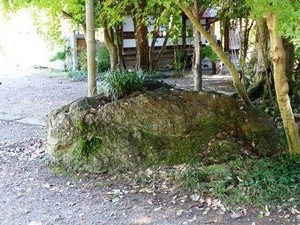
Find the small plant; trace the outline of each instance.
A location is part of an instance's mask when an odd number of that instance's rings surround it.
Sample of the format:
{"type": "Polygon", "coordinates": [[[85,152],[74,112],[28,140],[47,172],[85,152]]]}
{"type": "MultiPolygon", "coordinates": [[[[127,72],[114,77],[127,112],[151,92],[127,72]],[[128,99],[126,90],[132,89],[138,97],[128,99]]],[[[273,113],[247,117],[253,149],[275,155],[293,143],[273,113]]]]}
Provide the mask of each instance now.
{"type": "Polygon", "coordinates": [[[96,135],[98,134],[93,134],[92,136],[86,139],[81,139],[78,141],[78,145],[76,151],[76,155],[78,159],[86,158],[90,157],[94,153],[98,151],[101,147],[101,140],[99,136],[96,135]]]}
{"type": "Polygon", "coordinates": [[[144,72],[146,71],[138,71],[140,72],[137,72],[141,74],[138,76],[144,77],[144,78],[149,80],[154,79],[162,79],[164,78],[164,74],[160,72],[156,71],[148,72],[150,71],[144,72]]]}
{"type": "Polygon", "coordinates": [[[67,52],[65,51],[59,51],[49,60],[52,62],[59,60],[63,61],[67,60],[66,59],[67,52]]]}
{"type": "Polygon", "coordinates": [[[97,53],[97,57],[96,61],[97,61],[96,69],[98,73],[105,72],[109,70],[110,68],[110,57],[108,49],[104,46],[103,46],[101,47],[100,47],[98,52],[97,53]]]}
{"type": "Polygon", "coordinates": [[[78,67],[79,71],[81,71],[87,73],[87,54],[86,50],[84,50],[82,49],[78,51],[78,67]]]}
{"type": "Polygon", "coordinates": [[[145,77],[145,73],[128,72],[120,71],[116,71],[114,72],[109,72],[105,73],[101,81],[100,80],[99,89],[101,94],[102,92],[105,96],[113,98],[112,99],[112,100],[116,100],[122,97],[135,91],[140,90],[143,88],[143,81],[145,77]]]}
{"type": "Polygon", "coordinates": [[[83,71],[68,71],[67,75],[68,77],[69,78],[75,80],[81,80],[86,78],[87,76],[87,72],[83,71]]]}
{"type": "Polygon", "coordinates": [[[201,52],[201,56],[202,58],[206,58],[206,57],[210,59],[212,62],[216,62],[218,58],[217,54],[215,53],[214,52],[210,46],[204,46],[206,47],[202,47],[201,52]]]}
{"type": "Polygon", "coordinates": [[[182,49],[177,46],[175,50],[175,57],[174,61],[171,65],[171,69],[175,70],[176,76],[177,77],[181,76],[182,74],[183,69],[184,69],[191,66],[191,61],[188,61],[187,53],[186,51],[182,49]]]}

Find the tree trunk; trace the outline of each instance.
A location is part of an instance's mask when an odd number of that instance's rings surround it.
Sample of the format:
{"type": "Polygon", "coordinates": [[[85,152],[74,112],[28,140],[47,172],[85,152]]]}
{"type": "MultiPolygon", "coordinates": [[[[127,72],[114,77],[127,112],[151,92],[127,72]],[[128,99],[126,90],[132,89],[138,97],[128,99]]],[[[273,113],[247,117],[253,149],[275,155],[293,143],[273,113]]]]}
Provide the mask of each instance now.
{"type": "Polygon", "coordinates": [[[88,81],[88,96],[90,97],[95,96],[97,92],[96,79],[96,53],[95,32],[95,26],[94,13],[94,9],[93,0],[86,0],[86,29],[87,27],[86,33],[87,53],[87,61],[88,81]]]}
{"type": "Polygon", "coordinates": [[[152,35],[151,36],[152,40],[149,50],[149,70],[151,71],[155,71],[156,67],[155,56],[155,46],[157,39],[159,35],[159,28],[156,24],[157,23],[153,23],[155,24],[152,32],[151,31],[152,35]]]}
{"type": "Polygon", "coordinates": [[[145,19],[143,15],[146,7],[147,5],[147,0],[141,0],[137,6],[138,8],[139,6],[138,12],[133,18],[135,30],[136,50],[136,70],[149,70],[149,53],[148,34],[148,29],[146,23],[145,25],[145,21],[147,21],[147,19],[145,19]]]}
{"type": "Polygon", "coordinates": [[[110,69],[111,71],[115,71],[118,67],[119,64],[118,59],[118,49],[113,40],[110,28],[107,27],[106,23],[104,23],[104,30],[103,28],[104,40],[105,44],[109,52],[110,58],[110,69]]]}
{"type": "Polygon", "coordinates": [[[286,75],[289,81],[293,79],[294,66],[295,56],[294,51],[295,53],[295,47],[291,40],[286,38],[283,38],[283,44],[286,55],[286,75]]]}
{"type": "MultiPolygon", "coordinates": [[[[149,66],[150,71],[156,71],[158,67],[158,63],[162,56],[167,46],[167,43],[169,39],[170,31],[168,30],[165,35],[163,43],[160,49],[158,54],[154,57],[153,55],[151,56],[149,56],[150,62],[150,68],[149,66]]],[[[150,52],[149,54],[151,54],[150,52]]]]}
{"type": "Polygon", "coordinates": [[[118,54],[117,67],[117,68],[121,68],[122,66],[126,71],[126,67],[123,55],[123,27],[121,26],[117,26],[115,27],[116,33],[115,31],[116,41],[116,45],[118,54]]]}
{"type": "Polygon", "coordinates": [[[300,154],[300,138],[298,128],[298,126],[295,121],[288,93],[289,93],[289,88],[286,75],[286,61],[285,50],[283,46],[283,42],[281,37],[276,34],[276,29],[277,19],[276,15],[272,13],[268,13],[265,17],[269,29],[271,46],[271,53],[270,57],[273,64],[274,70],[274,80],[277,100],[281,114],[282,119],[288,143],[290,154],[300,154]]]}
{"type": "Polygon", "coordinates": [[[263,19],[257,19],[256,30],[257,28],[257,35],[256,39],[257,41],[256,45],[257,53],[257,62],[256,79],[259,83],[262,80],[267,79],[267,72],[269,68],[271,63],[270,63],[268,55],[269,49],[269,40],[270,40],[268,28],[265,20],[263,19]]]}
{"type": "Polygon", "coordinates": [[[136,49],[136,69],[137,71],[142,70],[148,70],[149,68],[149,55],[148,36],[148,31],[147,27],[142,20],[141,22],[139,18],[137,18],[133,21],[135,21],[135,29],[136,49]]]}
{"type": "Polygon", "coordinates": [[[212,35],[206,31],[203,27],[197,20],[189,8],[179,3],[177,3],[179,7],[183,10],[192,23],[196,28],[204,37],[207,40],[211,47],[214,52],[218,55],[220,59],[227,67],[233,79],[233,83],[238,93],[242,99],[246,106],[253,107],[253,105],[247,94],[245,87],[242,84],[240,80],[238,71],[235,68],[235,67],[223,51],[218,45],[216,41],[212,35]]]}
{"type": "MultiPolygon", "coordinates": [[[[197,91],[201,91],[202,89],[202,77],[201,58],[201,35],[194,25],[193,27],[194,43],[194,62],[193,66],[194,82],[194,90],[197,91]]],[[[195,0],[194,3],[194,8],[193,10],[194,16],[199,23],[200,23],[200,7],[197,0],[195,0]]]]}
{"type": "Polygon", "coordinates": [[[271,85],[270,75],[269,73],[271,70],[271,63],[268,55],[269,51],[269,43],[270,41],[268,28],[265,20],[263,19],[257,19],[256,22],[256,41],[255,46],[257,54],[256,64],[255,79],[255,83],[251,85],[247,91],[250,98],[250,99],[254,100],[258,98],[263,94],[266,87],[270,88],[269,89],[270,99],[271,97],[272,102],[276,104],[275,99],[272,94],[271,85]]]}
{"type": "Polygon", "coordinates": [[[255,21],[251,21],[250,23],[248,16],[246,14],[245,21],[245,28],[243,33],[241,50],[240,55],[240,60],[244,63],[246,62],[247,54],[247,52],[249,48],[249,42],[250,32],[253,26],[254,22],[255,21]]]}

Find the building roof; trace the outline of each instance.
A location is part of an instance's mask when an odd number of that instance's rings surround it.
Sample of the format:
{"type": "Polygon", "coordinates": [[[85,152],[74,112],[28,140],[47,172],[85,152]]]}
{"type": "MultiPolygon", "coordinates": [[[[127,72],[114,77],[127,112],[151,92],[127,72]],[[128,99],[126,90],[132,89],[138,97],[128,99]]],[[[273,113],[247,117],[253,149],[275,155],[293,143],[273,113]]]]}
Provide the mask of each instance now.
{"type": "Polygon", "coordinates": [[[207,8],[203,14],[202,18],[215,18],[217,14],[217,10],[213,8],[207,8]]]}

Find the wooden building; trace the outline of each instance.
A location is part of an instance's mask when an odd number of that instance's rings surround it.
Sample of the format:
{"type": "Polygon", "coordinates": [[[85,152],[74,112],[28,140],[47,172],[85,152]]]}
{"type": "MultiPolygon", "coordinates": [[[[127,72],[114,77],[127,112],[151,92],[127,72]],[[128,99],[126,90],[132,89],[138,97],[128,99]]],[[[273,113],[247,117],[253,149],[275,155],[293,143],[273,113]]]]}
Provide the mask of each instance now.
{"type": "MultiPolygon", "coordinates": [[[[175,56],[177,49],[184,51],[189,55],[192,55],[193,51],[193,38],[188,36],[188,29],[193,27],[190,21],[183,13],[181,17],[182,27],[182,35],[178,38],[178,42],[174,43],[169,39],[168,39],[166,48],[162,56],[159,61],[158,66],[159,69],[166,69],[174,62],[175,56]]],[[[136,52],[136,48],[134,26],[133,21],[131,17],[127,16],[124,20],[123,27],[122,38],[123,52],[122,50],[123,58],[126,69],[130,69],[135,67],[136,52]]],[[[215,36],[215,30],[214,21],[217,13],[215,9],[208,8],[204,13],[201,20],[201,24],[211,33],[215,36]]],[[[160,27],[159,35],[156,41],[155,46],[155,52],[159,52],[163,45],[165,37],[165,29],[160,27]]],[[[153,31],[153,27],[148,25],[148,32],[153,31]]],[[[152,41],[151,37],[147,40],[150,47],[152,41]]],[[[202,37],[202,44],[205,45],[206,44],[206,40],[202,37]]]]}

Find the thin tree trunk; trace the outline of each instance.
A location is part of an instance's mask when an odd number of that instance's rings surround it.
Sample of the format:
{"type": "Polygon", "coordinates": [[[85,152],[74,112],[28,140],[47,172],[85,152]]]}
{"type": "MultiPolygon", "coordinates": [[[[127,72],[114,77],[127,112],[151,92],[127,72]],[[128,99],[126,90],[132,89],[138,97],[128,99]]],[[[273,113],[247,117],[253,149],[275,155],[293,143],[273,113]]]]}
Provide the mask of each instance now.
{"type": "Polygon", "coordinates": [[[111,71],[115,71],[118,67],[118,49],[114,42],[112,37],[111,32],[107,26],[106,22],[104,22],[104,30],[103,28],[104,40],[105,44],[109,52],[110,58],[110,69],[111,71]]]}
{"type": "Polygon", "coordinates": [[[88,80],[88,96],[90,97],[95,96],[97,92],[96,79],[96,53],[95,32],[95,26],[94,13],[94,9],[93,0],[86,0],[86,24],[87,29],[86,33],[87,53],[87,60],[88,80]]]}
{"type": "Polygon", "coordinates": [[[242,99],[246,106],[253,107],[253,105],[247,94],[245,87],[242,84],[239,78],[239,74],[235,67],[223,51],[218,45],[216,41],[212,35],[206,31],[203,27],[197,20],[189,8],[180,4],[181,3],[177,3],[179,7],[183,10],[192,23],[196,28],[204,37],[207,40],[211,47],[214,52],[218,55],[221,60],[227,67],[233,79],[233,84],[235,87],[238,93],[242,99]]]}
{"type": "Polygon", "coordinates": [[[152,33],[152,40],[149,50],[149,67],[150,71],[154,71],[156,69],[155,66],[156,68],[155,61],[155,53],[154,55],[155,46],[159,33],[159,26],[158,28],[156,24],[155,23],[152,33]]]}
{"type": "Polygon", "coordinates": [[[289,88],[287,79],[286,74],[286,58],[282,38],[276,34],[276,29],[277,19],[276,15],[272,13],[269,13],[265,15],[270,34],[271,50],[271,60],[273,64],[274,70],[274,80],[277,100],[281,114],[282,119],[288,143],[290,154],[300,154],[300,139],[299,134],[298,127],[295,121],[288,93],[289,93],[289,88]]]}
{"type": "MultiPolygon", "coordinates": [[[[154,58],[154,53],[152,53],[152,55],[152,56],[149,57],[150,61],[150,68],[149,66],[150,71],[154,71],[157,70],[158,64],[159,59],[161,58],[167,46],[168,38],[169,40],[170,31],[167,31],[165,36],[164,39],[163,43],[157,55],[154,58]]],[[[151,54],[151,53],[148,53],[150,54],[151,54]]]]}
{"type": "Polygon", "coordinates": [[[254,23],[253,19],[250,23],[248,16],[246,14],[245,21],[245,27],[243,35],[242,47],[241,51],[240,56],[241,61],[244,63],[246,62],[248,47],[249,49],[249,40],[250,32],[254,24],[254,23]]]}
{"type": "Polygon", "coordinates": [[[117,67],[117,68],[121,68],[122,66],[126,71],[126,67],[122,52],[123,52],[123,27],[121,26],[117,26],[115,27],[116,45],[118,54],[117,67]]]}
{"type": "Polygon", "coordinates": [[[257,19],[256,22],[256,41],[255,45],[257,53],[257,57],[255,77],[255,84],[250,86],[247,91],[250,98],[250,99],[254,100],[258,98],[263,94],[266,87],[268,88],[269,92],[270,98],[274,106],[276,105],[275,97],[273,95],[271,84],[272,83],[273,83],[270,76],[271,67],[271,63],[268,55],[269,51],[269,43],[270,41],[268,28],[265,19],[257,19]]]}
{"type": "MultiPolygon", "coordinates": [[[[201,59],[201,35],[195,26],[193,26],[194,44],[194,62],[193,66],[194,82],[194,91],[201,91],[202,89],[202,78],[201,59]]],[[[194,11],[194,16],[199,23],[200,23],[200,7],[198,3],[198,0],[195,0],[194,2],[194,6],[193,13],[194,11]]]]}

